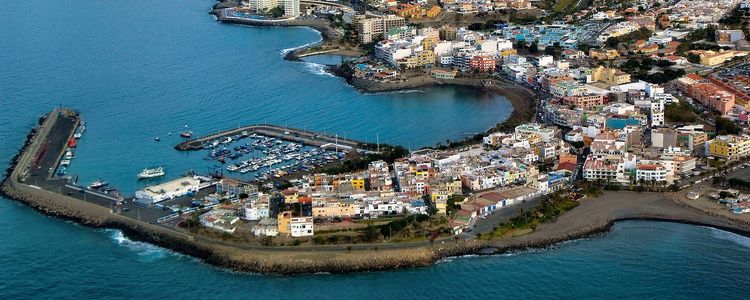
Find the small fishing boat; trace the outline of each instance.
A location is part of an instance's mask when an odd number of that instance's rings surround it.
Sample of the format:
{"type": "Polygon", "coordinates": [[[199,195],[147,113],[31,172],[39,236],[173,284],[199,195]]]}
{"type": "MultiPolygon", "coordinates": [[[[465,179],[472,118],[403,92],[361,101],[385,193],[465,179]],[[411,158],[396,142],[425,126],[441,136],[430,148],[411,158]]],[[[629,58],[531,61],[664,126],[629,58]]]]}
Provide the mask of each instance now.
{"type": "Polygon", "coordinates": [[[108,184],[106,181],[98,180],[89,185],[89,188],[92,189],[98,189],[108,185],[108,184]]]}
{"type": "Polygon", "coordinates": [[[156,168],[150,168],[152,169],[146,168],[144,169],[137,175],[138,179],[143,179],[159,177],[166,175],[162,167],[158,167],[156,168]]]}
{"type": "Polygon", "coordinates": [[[186,132],[182,132],[181,131],[180,136],[184,138],[188,138],[192,137],[193,132],[192,131],[188,131],[186,132]]]}
{"type": "Polygon", "coordinates": [[[154,141],[155,141],[159,142],[160,140],[160,138],[158,137],[154,137],[154,141]]]}

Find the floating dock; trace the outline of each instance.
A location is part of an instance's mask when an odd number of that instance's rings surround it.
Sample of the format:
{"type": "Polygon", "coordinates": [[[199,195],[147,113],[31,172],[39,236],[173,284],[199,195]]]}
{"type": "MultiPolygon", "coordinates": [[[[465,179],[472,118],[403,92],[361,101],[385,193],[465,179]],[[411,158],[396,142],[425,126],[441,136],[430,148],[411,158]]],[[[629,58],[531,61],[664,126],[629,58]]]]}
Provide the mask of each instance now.
{"type": "Polygon", "coordinates": [[[205,143],[215,140],[242,134],[247,133],[248,135],[255,134],[279,139],[291,142],[300,143],[309,146],[319,147],[325,149],[353,150],[363,153],[378,153],[365,148],[366,144],[362,142],[337,136],[320,133],[294,128],[272,125],[249,125],[219,132],[195,139],[183,142],[175,146],[175,149],[184,151],[195,150],[202,150],[205,143]]]}

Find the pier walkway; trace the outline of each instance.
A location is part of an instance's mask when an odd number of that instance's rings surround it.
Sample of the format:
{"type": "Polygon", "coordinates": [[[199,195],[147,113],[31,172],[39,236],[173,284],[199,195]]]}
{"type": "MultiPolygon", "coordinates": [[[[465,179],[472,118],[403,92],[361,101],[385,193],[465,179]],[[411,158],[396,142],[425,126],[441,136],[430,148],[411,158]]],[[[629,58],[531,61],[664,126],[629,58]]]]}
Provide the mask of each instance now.
{"type": "Polygon", "coordinates": [[[338,135],[331,135],[282,126],[272,125],[251,125],[223,131],[181,143],[175,146],[175,149],[182,150],[198,150],[203,149],[203,144],[214,140],[241,134],[245,132],[249,135],[255,133],[259,135],[276,138],[291,142],[301,143],[308,146],[314,146],[332,150],[346,150],[355,151],[368,154],[377,152],[365,148],[363,143],[358,141],[337,136],[338,135]]]}

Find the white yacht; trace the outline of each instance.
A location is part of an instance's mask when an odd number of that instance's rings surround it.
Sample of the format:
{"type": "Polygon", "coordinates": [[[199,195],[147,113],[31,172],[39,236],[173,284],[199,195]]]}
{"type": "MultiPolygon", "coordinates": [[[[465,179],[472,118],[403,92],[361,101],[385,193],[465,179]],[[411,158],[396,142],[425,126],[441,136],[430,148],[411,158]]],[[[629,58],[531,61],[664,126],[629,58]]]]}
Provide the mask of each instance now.
{"type": "Polygon", "coordinates": [[[150,169],[146,168],[136,176],[140,179],[154,178],[166,175],[162,167],[158,167],[156,168],[150,169]]]}

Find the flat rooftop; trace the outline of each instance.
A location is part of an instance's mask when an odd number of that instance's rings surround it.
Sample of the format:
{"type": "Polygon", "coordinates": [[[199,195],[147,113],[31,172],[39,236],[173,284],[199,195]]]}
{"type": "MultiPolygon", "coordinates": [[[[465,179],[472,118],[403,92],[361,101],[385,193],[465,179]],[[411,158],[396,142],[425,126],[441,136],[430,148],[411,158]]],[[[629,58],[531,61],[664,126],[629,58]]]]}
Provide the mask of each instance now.
{"type": "Polygon", "coordinates": [[[152,196],[168,193],[172,193],[187,189],[187,188],[192,187],[198,186],[201,182],[199,180],[192,177],[184,177],[177,179],[145,188],[143,191],[152,196]]]}

